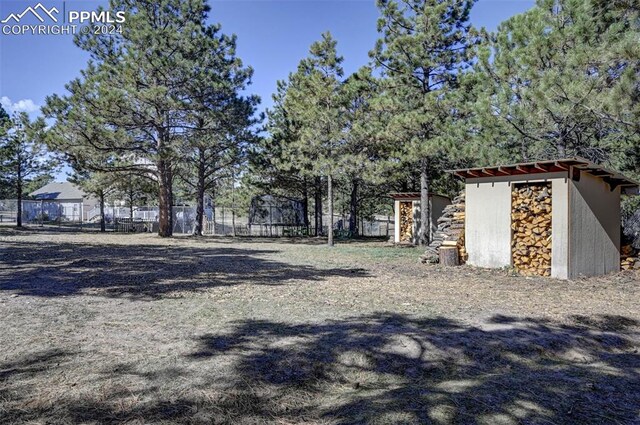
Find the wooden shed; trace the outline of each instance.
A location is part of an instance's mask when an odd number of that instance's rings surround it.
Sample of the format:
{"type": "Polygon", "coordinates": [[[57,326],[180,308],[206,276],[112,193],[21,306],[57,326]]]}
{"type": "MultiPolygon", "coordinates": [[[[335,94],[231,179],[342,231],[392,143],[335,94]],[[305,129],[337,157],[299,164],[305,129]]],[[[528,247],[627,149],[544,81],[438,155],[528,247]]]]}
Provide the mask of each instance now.
{"type": "MultiPolygon", "coordinates": [[[[407,243],[418,244],[417,236],[420,230],[420,203],[420,192],[404,192],[400,193],[392,193],[389,195],[394,201],[394,243],[407,243]]],[[[430,212],[431,218],[431,225],[434,231],[437,227],[437,221],[446,206],[451,204],[451,199],[443,195],[429,194],[431,208],[430,212]]]]}
{"type": "Polygon", "coordinates": [[[620,270],[620,240],[621,236],[620,205],[621,193],[637,194],[638,183],[620,174],[581,158],[551,160],[491,167],[453,170],[454,174],[465,180],[466,207],[465,241],[469,264],[482,267],[497,268],[512,266],[525,274],[549,276],[562,279],[571,279],[580,276],[597,276],[620,270]]]}

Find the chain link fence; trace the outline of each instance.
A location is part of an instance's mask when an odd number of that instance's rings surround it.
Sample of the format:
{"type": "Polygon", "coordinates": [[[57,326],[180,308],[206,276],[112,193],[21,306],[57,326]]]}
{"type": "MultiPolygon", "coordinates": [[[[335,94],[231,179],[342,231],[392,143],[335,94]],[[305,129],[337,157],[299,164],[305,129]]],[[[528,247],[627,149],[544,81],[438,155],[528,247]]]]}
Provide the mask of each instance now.
{"type": "MultiPolygon", "coordinates": [[[[316,232],[314,226],[290,225],[279,223],[250,223],[247,211],[235,208],[218,207],[205,209],[202,232],[206,235],[231,236],[279,237],[299,237],[314,236],[316,232]]],[[[83,210],[82,203],[23,200],[22,205],[22,220],[24,225],[49,225],[99,228],[100,218],[100,207],[83,210]]],[[[159,209],[155,206],[121,207],[107,205],[104,209],[106,229],[118,232],[158,232],[159,209]]],[[[358,232],[359,236],[388,237],[393,236],[394,224],[390,216],[376,216],[372,220],[358,220],[358,232]]],[[[192,206],[173,206],[173,234],[193,234],[196,223],[196,208],[192,206]]],[[[17,200],[0,200],[0,223],[16,223],[17,211],[17,200]]],[[[354,236],[348,231],[349,217],[334,215],[333,224],[334,235],[347,239],[354,236]]],[[[329,230],[329,216],[324,214],[321,234],[326,235],[329,230]]],[[[309,223],[313,223],[312,216],[309,223]]]]}
{"type": "MultiPolygon", "coordinates": [[[[83,207],[82,203],[78,202],[62,202],[38,200],[23,200],[21,216],[23,224],[28,225],[65,225],[78,224],[82,223],[83,207]]],[[[0,201],[0,223],[16,223],[18,212],[18,200],[5,199],[0,201]]]]}

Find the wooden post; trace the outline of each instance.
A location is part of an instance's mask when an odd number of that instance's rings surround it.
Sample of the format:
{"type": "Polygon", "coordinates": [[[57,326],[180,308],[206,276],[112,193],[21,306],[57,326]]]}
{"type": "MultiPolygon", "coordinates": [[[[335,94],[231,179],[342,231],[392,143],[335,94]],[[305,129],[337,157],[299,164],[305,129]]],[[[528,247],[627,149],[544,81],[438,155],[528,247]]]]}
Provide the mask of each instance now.
{"type": "Polygon", "coordinates": [[[458,251],[457,247],[453,246],[441,246],[439,250],[439,261],[441,265],[448,266],[459,266],[459,258],[458,251]]]}
{"type": "Polygon", "coordinates": [[[390,220],[390,215],[387,216],[386,235],[388,239],[389,236],[390,220]]]}

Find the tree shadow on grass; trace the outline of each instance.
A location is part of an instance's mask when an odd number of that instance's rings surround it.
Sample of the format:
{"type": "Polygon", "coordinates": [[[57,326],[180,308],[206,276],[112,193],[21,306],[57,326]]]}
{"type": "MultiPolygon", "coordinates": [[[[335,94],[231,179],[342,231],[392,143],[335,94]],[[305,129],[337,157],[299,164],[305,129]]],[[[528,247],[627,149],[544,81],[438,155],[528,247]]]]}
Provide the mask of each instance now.
{"type": "MultiPolygon", "coordinates": [[[[191,354],[192,358],[203,362],[230,355],[238,356],[234,371],[234,388],[242,394],[261,397],[260,407],[269,411],[265,416],[293,421],[301,414],[315,419],[347,424],[358,423],[536,423],[573,424],[638,423],[640,404],[640,359],[637,321],[619,316],[578,317],[569,325],[541,319],[497,316],[480,328],[443,318],[418,319],[392,314],[381,314],[351,320],[319,324],[293,325],[256,321],[243,321],[230,333],[206,335],[200,338],[198,349],[191,354]],[[286,409],[297,405],[296,411],[286,409]]],[[[252,412],[237,412],[238,420],[252,412]]]]}
{"type": "Polygon", "coordinates": [[[175,295],[182,292],[195,292],[215,287],[245,284],[273,286],[296,281],[310,281],[320,283],[332,278],[343,277],[347,278],[368,276],[367,272],[359,268],[318,268],[306,265],[296,265],[267,258],[278,250],[263,250],[201,245],[196,247],[179,245],[120,244],[104,245],[76,243],[52,243],[4,242],[6,253],[0,259],[3,268],[0,272],[0,291],[11,291],[16,294],[49,297],[90,293],[113,297],[156,298],[175,295]]]}
{"type": "MultiPolygon", "coordinates": [[[[170,366],[160,366],[158,361],[145,364],[110,359],[102,364],[102,375],[76,392],[50,391],[36,403],[24,379],[42,383],[50,372],[66,377],[79,361],[52,363],[45,354],[46,369],[27,361],[30,374],[6,373],[0,381],[12,394],[0,401],[0,409],[9,423],[32,421],[91,423],[217,423],[240,424],[271,423],[384,424],[393,423],[416,424],[638,424],[640,385],[639,322],[620,316],[582,316],[566,323],[542,319],[496,316],[479,327],[446,318],[418,318],[395,314],[382,313],[339,321],[305,324],[293,324],[251,320],[240,321],[225,332],[202,335],[191,342],[192,350],[176,358],[170,366]]],[[[20,361],[11,363],[10,369],[16,370],[20,361]]]]}

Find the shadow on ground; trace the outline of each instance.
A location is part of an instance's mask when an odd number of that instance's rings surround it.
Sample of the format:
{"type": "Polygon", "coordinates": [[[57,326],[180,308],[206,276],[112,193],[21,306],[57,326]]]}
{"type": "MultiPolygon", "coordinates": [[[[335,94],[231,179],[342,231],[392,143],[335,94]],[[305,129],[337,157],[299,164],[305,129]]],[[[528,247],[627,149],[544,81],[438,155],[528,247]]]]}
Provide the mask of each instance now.
{"type": "Polygon", "coordinates": [[[162,422],[252,424],[258,423],[405,424],[638,424],[640,404],[640,356],[638,352],[638,321],[618,316],[573,317],[568,324],[539,319],[496,316],[480,328],[445,318],[423,319],[383,313],[340,321],[316,324],[291,324],[249,320],[238,322],[226,332],[202,335],[191,342],[192,349],[167,367],[149,370],[135,363],[107,363],[105,375],[91,383],[95,387],[68,391],[48,391],[50,399],[34,401],[35,382],[46,386],[47,374],[64,375],[58,368],[78,367],[78,362],[59,360],[59,352],[44,354],[40,365],[31,357],[0,366],[3,391],[0,410],[8,422],[43,421],[49,422],[152,423],[162,422]],[[114,389],[106,392],[99,379],[106,379],[114,389]]]}
{"type": "Polygon", "coordinates": [[[89,292],[114,297],[122,296],[144,298],[156,298],[182,292],[192,292],[214,287],[243,284],[262,285],[280,285],[292,281],[311,281],[320,283],[334,277],[361,277],[369,275],[361,268],[318,268],[307,265],[295,265],[270,259],[267,255],[279,252],[273,249],[248,249],[214,246],[203,243],[192,245],[112,244],[9,242],[3,242],[5,250],[0,259],[3,268],[0,272],[0,291],[12,291],[17,294],[47,297],[72,295],[89,292]]]}

